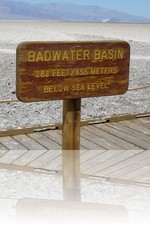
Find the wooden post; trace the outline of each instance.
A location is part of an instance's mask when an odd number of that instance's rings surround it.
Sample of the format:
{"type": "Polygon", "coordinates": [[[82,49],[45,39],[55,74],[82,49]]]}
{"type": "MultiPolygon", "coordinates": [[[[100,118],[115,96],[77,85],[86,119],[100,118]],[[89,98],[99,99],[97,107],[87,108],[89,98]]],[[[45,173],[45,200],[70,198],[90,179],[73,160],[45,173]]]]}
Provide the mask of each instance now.
{"type": "Polygon", "coordinates": [[[81,105],[81,99],[68,99],[63,101],[63,124],[62,143],[62,149],[65,150],[79,150],[80,148],[80,123],[81,105]]]}
{"type": "Polygon", "coordinates": [[[71,201],[81,201],[80,184],[80,132],[80,119],[81,99],[70,99],[68,100],[64,100],[63,103],[63,125],[62,146],[62,165],[63,173],[63,196],[64,200],[71,201]]]}
{"type": "Polygon", "coordinates": [[[81,201],[81,197],[80,180],[80,150],[62,150],[62,156],[63,174],[63,199],[67,201],[75,201],[79,202],[81,201]]]}

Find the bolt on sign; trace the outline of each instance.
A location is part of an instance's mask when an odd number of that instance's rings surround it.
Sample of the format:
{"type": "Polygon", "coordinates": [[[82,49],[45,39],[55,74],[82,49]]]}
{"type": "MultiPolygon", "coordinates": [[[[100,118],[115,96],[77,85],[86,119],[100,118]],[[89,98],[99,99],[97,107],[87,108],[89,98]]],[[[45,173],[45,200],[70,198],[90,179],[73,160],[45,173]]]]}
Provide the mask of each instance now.
{"type": "Polygon", "coordinates": [[[103,41],[95,42],[25,42],[18,45],[17,50],[17,69],[16,92],[18,99],[24,102],[44,101],[53,100],[59,100],[92,97],[116,95],[124,94],[128,90],[129,76],[130,46],[126,41],[103,41]]]}

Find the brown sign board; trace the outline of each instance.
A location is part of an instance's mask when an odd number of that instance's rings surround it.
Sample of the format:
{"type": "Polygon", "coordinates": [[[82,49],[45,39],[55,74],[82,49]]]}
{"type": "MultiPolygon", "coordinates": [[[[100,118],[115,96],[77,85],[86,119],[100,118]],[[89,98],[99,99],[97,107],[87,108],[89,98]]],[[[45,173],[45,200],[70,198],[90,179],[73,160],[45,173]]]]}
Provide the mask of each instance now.
{"type": "Polygon", "coordinates": [[[42,101],[68,99],[92,97],[116,95],[124,94],[128,89],[129,76],[130,46],[126,41],[95,41],[93,42],[26,42],[19,44],[17,48],[16,71],[17,75],[16,84],[16,93],[19,100],[26,102],[42,101]]]}
{"type": "Polygon", "coordinates": [[[119,205],[108,204],[81,202],[74,202],[59,200],[53,200],[25,198],[18,201],[16,208],[16,212],[17,220],[20,224],[34,224],[63,224],[67,225],[74,224],[87,224],[94,225],[104,224],[110,225],[108,224],[115,225],[125,225],[128,220],[128,213],[127,209],[123,206],[119,205]]]}

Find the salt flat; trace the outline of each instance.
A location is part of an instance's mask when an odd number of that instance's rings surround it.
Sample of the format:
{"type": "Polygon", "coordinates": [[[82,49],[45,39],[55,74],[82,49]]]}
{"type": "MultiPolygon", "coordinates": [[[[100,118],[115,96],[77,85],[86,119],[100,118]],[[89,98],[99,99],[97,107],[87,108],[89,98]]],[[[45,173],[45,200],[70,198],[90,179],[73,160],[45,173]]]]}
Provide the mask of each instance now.
{"type": "MultiPolygon", "coordinates": [[[[149,56],[150,48],[150,24],[141,24],[97,23],[75,23],[40,21],[0,21],[0,80],[1,78],[0,87],[0,99],[16,99],[15,90],[16,92],[16,48],[19,43],[26,41],[89,41],[112,40],[124,40],[129,42],[131,49],[130,72],[129,88],[136,88],[150,85],[150,60],[149,56]]],[[[23,103],[19,102],[11,103],[0,103],[0,128],[22,126],[61,121],[62,117],[62,101],[53,101],[33,103],[23,103]]],[[[122,95],[118,96],[99,97],[82,99],[82,118],[88,118],[109,115],[124,113],[132,113],[150,111],[150,103],[149,98],[150,88],[142,89],[138,91],[129,91],[122,95]]]]}
{"type": "Polygon", "coordinates": [[[137,41],[150,43],[150,24],[144,24],[130,23],[132,24],[124,23],[84,23],[54,22],[44,21],[46,22],[40,21],[0,21],[0,31],[1,33],[0,37],[0,41],[3,42],[18,43],[22,41],[28,41],[30,40],[35,41],[39,40],[44,41],[49,41],[70,40],[74,40],[82,38],[88,39],[92,38],[96,39],[100,39],[100,37],[120,39],[137,41]],[[83,37],[84,34],[87,37],[83,37]]]}

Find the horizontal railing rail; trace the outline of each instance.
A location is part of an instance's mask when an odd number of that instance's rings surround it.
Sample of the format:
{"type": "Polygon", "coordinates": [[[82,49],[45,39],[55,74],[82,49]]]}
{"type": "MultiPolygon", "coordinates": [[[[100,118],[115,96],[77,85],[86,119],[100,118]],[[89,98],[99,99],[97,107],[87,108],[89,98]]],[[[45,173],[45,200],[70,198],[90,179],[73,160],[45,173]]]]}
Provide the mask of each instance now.
{"type": "MultiPolygon", "coordinates": [[[[17,135],[20,134],[28,134],[36,132],[40,132],[48,130],[58,130],[62,129],[62,123],[60,122],[59,122],[50,123],[33,125],[24,127],[18,127],[2,129],[0,131],[0,137],[11,136],[17,135]]],[[[148,112],[137,113],[129,114],[121,114],[109,116],[102,116],[95,118],[81,120],[80,126],[86,126],[96,124],[112,122],[117,122],[125,120],[131,120],[144,117],[150,117],[150,111],[148,112]]]]}

